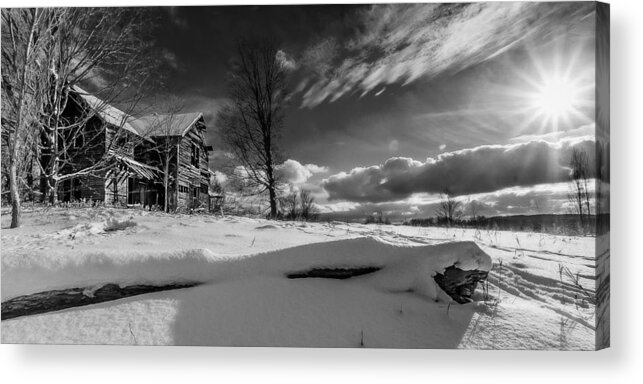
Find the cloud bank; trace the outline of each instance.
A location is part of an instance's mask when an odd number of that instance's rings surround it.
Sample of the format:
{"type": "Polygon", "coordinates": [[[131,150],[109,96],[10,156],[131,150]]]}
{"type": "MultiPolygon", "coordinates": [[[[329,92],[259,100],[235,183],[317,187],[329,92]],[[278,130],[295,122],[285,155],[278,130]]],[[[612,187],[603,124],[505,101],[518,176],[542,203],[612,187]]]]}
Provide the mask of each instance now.
{"type": "Polygon", "coordinates": [[[569,170],[567,166],[573,149],[576,148],[587,153],[592,164],[594,158],[595,144],[594,140],[578,140],[570,139],[554,143],[542,141],[505,145],[490,145],[440,154],[435,158],[429,158],[423,162],[403,157],[396,157],[386,160],[384,164],[355,168],[348,173],[342,172],[331,176],[322,181],[322,186],[327,192],[330,200],[344,200],[358,202],[378,203],[405,199],[416,193],[438,194],[448,190],[450,194],[457,196],[491,192],[511,187],[530,186],[539,184],[563,182],[569,180],[569,170]]]}
{"type": "Polygon", "coordinates": [[[314,174],[323,173],[327,172],[328,168],[312,164],[302,164],[294,159],[289,159],[275,167],[276,173],[279,178],[290,184],[299,185],[306,183],[314,174]]]}
{"type": "MultiPolygon", "coordinates": [[[[572,204],[569,200],[570,184],[565,183],[544,184],[528,187],[514,187],[488,193],[457,197],[456,200],[460,201],[465,217],[469,217],[472,213],[472,205],[476,206],[476,214],[489,217],[505,215],[532,214],[549,214],[572,213],[573,209],[572,204]]],[[[373,203],[338,202],[325,204],[320,207],[321,212],[328,217],[361,221],[367,216],[380,212],[388,218],[394,221],[398,221],[413,218],[425,218],[435,216],[440,204],[439,196],[415,195],[410,198],[403,200],[391,202],[373,203]]],[[[590,187],[590,196],[593,202],[595,198],[594,189],[590,187]]],[[[592,211],[596,207],[592,201],[592,211]]]]}

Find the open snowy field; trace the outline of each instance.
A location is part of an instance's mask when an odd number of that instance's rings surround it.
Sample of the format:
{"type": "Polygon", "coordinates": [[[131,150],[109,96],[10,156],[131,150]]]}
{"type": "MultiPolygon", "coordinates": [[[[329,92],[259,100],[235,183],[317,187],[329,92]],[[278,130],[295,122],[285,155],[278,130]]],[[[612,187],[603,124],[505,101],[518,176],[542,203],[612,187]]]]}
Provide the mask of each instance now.
{"type": "Polygon", "coordinates": [[[196,287],[145,294],[108,302],[1,321],[2,343],[18,343],[263,346],[437,348],[528,349],[594,349],[595,308],[592,303],[595,281],[595,237],[557,236],[537,233],[334,223],[276,222],[253,218],[173,215],[135,210],[101,209],[54,209],[25,212],[23,228],[6,230],[9,216],[2,214],[2,303],[19,296],[58,289],[85,288],[84,296],[105,285],[196,283],[196,287]],[[437,285],[432,277],[453,265],[465,270],[490,270],[485,292],[479,283],[474,302],[462,305],[454,302],[437,285]],[[343,280],[320,278],[289,279],[286,275],[318,268],[345,268],[350,267],[373,267],[375,272],[343,280]]]}

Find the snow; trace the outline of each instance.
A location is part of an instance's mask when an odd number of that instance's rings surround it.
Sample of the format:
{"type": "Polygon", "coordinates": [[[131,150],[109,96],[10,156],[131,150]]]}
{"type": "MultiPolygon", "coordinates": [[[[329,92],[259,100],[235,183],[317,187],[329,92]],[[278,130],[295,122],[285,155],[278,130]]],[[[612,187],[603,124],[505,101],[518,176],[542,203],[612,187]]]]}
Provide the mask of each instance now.
{"type": "MultiPolygon", "coordinates": [[[[78,287],[97,288],[104,284],[164,284],[176,282],[200,282],[198,287],[141,295],[94,305],[2,321],[2,343],[16,343],[263,346],[438,348],[527,349],[594,349],[594,306],[583,299],[583,293],[560,274],[561,265],[578,275],[583,286],[593,292],[595,238],[558,236],[542,234],[358,224],[277,222],[254,218],[175,215],[144,211],[102,208],[37,210],[24,213],[25,226],[15,230],[2,229],[2,301],[21,295],[55,289],[78,287]],[[490,270],[487,295],[479,287],[473,304],[457,305],[437,286],[431,277],[454,264],[462,270],[490,270]],[[380,271],[346,280],[320,279],[287,279],[286,274],[316,268],[369,267],[381,267],[380,271]]],[[[3,229],[9,217],[2,215],[3,229]]]]}

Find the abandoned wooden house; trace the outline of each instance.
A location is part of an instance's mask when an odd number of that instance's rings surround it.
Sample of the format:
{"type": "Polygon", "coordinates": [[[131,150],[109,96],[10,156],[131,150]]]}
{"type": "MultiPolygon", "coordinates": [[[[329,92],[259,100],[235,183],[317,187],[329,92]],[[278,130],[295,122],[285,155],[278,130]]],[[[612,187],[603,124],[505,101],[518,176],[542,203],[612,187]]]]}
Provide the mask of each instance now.
{"type": "MultiPolygon", "coordinates": [[[[118,206],[164,207],[168,193],[168,209],[210,209],[210,172],[208,168],[208,152],[212,148],[206,145],[204,134],[206,128],[202,113],[196,113],[168,116],[156,114],[139,118],[135,118],[77,87],[70,90],[69,101],[62,115],[70,122],[77,124],[78,128],[72,136],[59,140],[67,146],[59,160],[61,164],[59,174],[68,176],[58,186],[58,199],[63,202],[83,200],[118,206]]],[[[44,169],[51,163],[52,154],[44,150],[40,160],[44,169]]],[[[41,180],[41,193],[47,188],[47,179],[41,180]]]]}
{"type": "Polygon", "coordinates": [[[169,205],[170,209],[185,207],[193,209],[210,209],[211,201],[210,181],[212,174],[208,166],[211,146],[206,145],[205,135],[206,127],[202,113],[196,112],[192,113],[163,115],[159,114],[152,114],[132,121],[132,125],[143,137],[152,139],[141,143],[136,149],[135,158],[160,170],[160,182],[163,187],[160,192],[163,197],[167,191],[169,205]]]}

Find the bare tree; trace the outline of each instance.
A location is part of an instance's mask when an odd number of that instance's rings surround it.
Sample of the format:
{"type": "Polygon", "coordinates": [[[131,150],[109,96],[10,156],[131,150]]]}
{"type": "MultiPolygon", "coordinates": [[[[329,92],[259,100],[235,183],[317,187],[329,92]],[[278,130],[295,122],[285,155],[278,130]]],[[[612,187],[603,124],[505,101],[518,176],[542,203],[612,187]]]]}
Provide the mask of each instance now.
{"type": "Polygon", "coordinates": [[[280,199],[280,204],[283,210],[284,217],[287,219],[293,220],[297,219],[300,215],[298,194],[296,190],[292,190],[280,199]]]}
{"type": "Polygon", "coordinates": [[[275,167],[279,159],[277,144],[278,134],[283,122],[285,104],[287,99],[286,80],[287,69],[278,58],[279,51],[273,41],[263,40],[238,42],[237,60],[229,76],[229,97],[232,102],[219,113],[217,123],[223,141],[245,171],[241,173],[259,194],[268,192],[271,218],[275,218],[278,212],[277,197],[280,181],[275,173],[275,167]]]}
{"type": "Polygon", "coordinates": [[[448,189],[446,189],[441,195],[441,201],[436,213],[438,220],[444,221],[449,225],[453,224],[462,217],[463,213],[461,207],[461,202],[457,200],[453,199],[448,189]]]}
{"type": "Polygon", "coordinates": [[[479,217],[479,209],[480,203],[476,200],[470,200],[468,204],[468,208],[469,212],[470,220],[476,223],[479,217]]]}
{"type": "Polygon", "coordinates": [[[143,152],[137,157],[145,157],[161,171],[162,175],[162,183],[164,191],[164,211],[167,213],[170,209],[170,201],[171,189],[176,187],[176,181],[174,177],[176,170],[176,158],[180,142],[178,137],[175,132],[178,116],[184,109],[185,102],[177,97],[171,96],[162,101],[155,103],[155,106],[160,109],[160,113],[153,114],[144,122],[145,126],[138,131],[146,137],[153,138],[153,142],[143,142],[138,151],[143,152]]]}
{"type": "Polygon", "coordinates": [[[286,219],[295,220],[311,220],[315,218],[317,214],[317,210],[314,202],[314,198],[308,190],[302,189],[298,191],[291,186],[290,191],[279,199],[280,206],[283,214],[286,219]]]}
{"type": "Polygon", "coordinates": [[[581,227],[585,228],[586,223],[585,218],[589,219],[591,214],[590,203],[590,193],[589,188],[591,175],[590,172],[589,161],[587,153],[579,149],[573,148],[569,165],[570,166],[571,190],[569,196],[569,200],[573,205],[575,213],[578,215],[581,227]]]}
{"type": "Polygon", "coordinates": [[[305,189],[301,189],[299,193],[300,207],[301,205],[300,214],[303,220],[314,220],[317,215],[317,209],[314,203],[315,200],[310,191],[305,189]]]}
{"type": "Polygon", "coordinates": [[[49,8],[48,11],[55,23],[44,57],[49,74],[46,78],[47,94],[41,109],[40,128],[41,171],[49,200],[56,204],[59,183],[83,176],[102,173],[110,167],[110,157],[120,151],[131,152],[131,135],[123,128],[127,123],[128,116],[138,102],[142,85],[149,78],[151,61],[147,59],[149,51],[145,38],[149,24],[144,10],[135,8],[49,8]],[[105,148],[104,129],[87,129],[88,122],[103,112],[111,116],[110,125],[117,127],[108,132],[107,148],[105,148]],[[91,91],[99,95],[100,99],[88,95],[80,100],[77,95],[84,93],[78,89],[78,85],[89,86],[91,91]],[[72,101],[80,106],[70,115],[69,109],[72,101]],[[112,107],[118,101],[123,111],[116,110],[112,107]],[[103,153],[103,157],[97,160],[94,155],[99,152],[103,153]]]}
{"type": "Polygon", "coordinates": [[[19,191],[19,177],[22,173],[22,168],[26,163],[25,154],[33,153],[34,143],[37,136],[37,118],[41,111],[43,90],[43,75],[46,71],[46,64],[43,59],[45,49],[49,44],[54,25],[50,14],[44,9],[2,9],[2,140],[6,150],[3,163],[3,169],[9,182],[10,196],[12,210],[11,229],[20,226],[21,212],[21,197],[19,191]]]}

